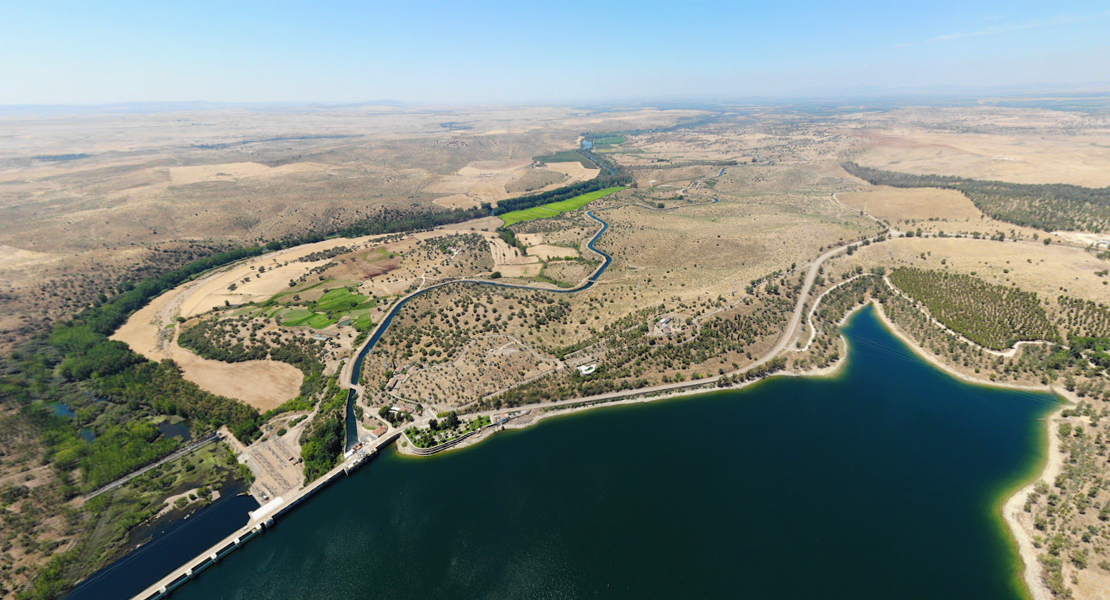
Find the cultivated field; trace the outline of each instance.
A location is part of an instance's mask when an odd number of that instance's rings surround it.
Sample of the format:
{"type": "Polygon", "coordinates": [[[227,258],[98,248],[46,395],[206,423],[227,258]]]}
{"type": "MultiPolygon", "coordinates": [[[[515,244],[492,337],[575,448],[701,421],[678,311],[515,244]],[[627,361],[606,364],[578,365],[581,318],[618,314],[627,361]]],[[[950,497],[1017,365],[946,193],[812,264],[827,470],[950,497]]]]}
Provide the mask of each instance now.
{"type": "Polygon", "coordinates": [[[580,195],[573,198],[522,210],[514,211],[500,215],[506,226],[510,226],[517,223],[552,217],[564,212],[574,211],[592,202],[624,189],[623,187],[610,187],[580,195]]]}

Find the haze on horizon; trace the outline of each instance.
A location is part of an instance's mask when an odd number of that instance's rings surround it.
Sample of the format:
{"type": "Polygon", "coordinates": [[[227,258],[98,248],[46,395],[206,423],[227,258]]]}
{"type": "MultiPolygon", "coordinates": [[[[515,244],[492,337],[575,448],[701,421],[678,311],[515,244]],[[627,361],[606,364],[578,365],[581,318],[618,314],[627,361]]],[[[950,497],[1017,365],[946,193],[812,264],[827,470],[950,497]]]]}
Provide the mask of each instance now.
{"type": "Polygon", "coordinates": [[[1103,2],[980,3],[946,2],[573,3],[563,2],[472,3],[450,2],[364,3],[334,1],[319,3],[178,2],[156,3],[108,2],[6,2],[0,9],[0,105],[79,104],[174,101],[249,102],[357,102],[382,99],[421,103],[626,101],[653,99],[677,100],[936,92],[973,89],[1110,89],[1110,8],[1103,2]]]}

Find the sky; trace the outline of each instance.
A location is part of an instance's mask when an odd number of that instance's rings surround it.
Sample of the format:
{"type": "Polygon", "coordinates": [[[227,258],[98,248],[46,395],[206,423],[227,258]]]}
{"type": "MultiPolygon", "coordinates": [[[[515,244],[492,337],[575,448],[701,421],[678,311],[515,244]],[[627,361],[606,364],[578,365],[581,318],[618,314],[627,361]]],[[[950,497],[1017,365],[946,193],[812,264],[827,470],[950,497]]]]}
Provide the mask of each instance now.
{"type": "Polygon", "coordinates": [[[782,2],[539,2],[428,2],[136,1],[132,2],[0,0],[0,104],[100,104],[168,101],[342,103],[389,100],[420,104],[629,102],[924,93],[1000,89],[1110,89],[1110,2],[782,2]]]}

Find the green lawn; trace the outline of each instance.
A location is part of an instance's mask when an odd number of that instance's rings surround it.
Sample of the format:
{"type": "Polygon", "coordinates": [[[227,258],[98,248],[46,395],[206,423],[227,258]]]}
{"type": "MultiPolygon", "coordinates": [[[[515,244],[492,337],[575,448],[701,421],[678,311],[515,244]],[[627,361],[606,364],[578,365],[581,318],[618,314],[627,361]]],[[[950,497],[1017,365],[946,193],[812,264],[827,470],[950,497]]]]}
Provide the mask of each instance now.
{"type": "Polygon", "coordinates": [[[621,186],[607,188],[584,194],[565,200],[527,209],[509,212],[498,216],[505,222],[505,227],[516,223],[529,221],[554,216],[561,213],[576,210],[593,201],[609,195],[626,188],[621,186]]]}
{"type": "Polygon", "coordinates": [[[351,316],[355,328],[368,328],[373,326],[368,314],[380,301],[350,291],[346,288],[336,288],[327,291],[318,301],[308,303],[308,307],[280,308],[266,315],[277,318],[282,326],[290,327],[307,326],[317,329],[328,327],[345,316],[351,316]]]}
{"type": "Polygon", "coordinates": [[[351,309],[370,299],[366,296],[350,292],[347,288],[337,288],[327,291],[316,303],[315,309],[322,312],[330,312],[351,309]]]}
{"type": "Polygon", "coordinates": [[[281,316],[281,325],[287,327],[308,326],[317,329],[322,329],[336,322],[336,320],[329,319],[326,315],[313,312],[306,309],[293,309],[281,316]]]}
{"type": "Polygon", "coordinates": [[[593,169],[597,167],[588,159],[574,151],[563,151],[549,155],[533,157],[533,160],[543,163],[572,162],[579,162],[586,168],[593,169]]]}
{"type": "Polygon", "coordinates": [[[375,324],[368,313],[357,317],[353,322],[353,325],[357,331],[362,332],[372,330],[375,324]]]}

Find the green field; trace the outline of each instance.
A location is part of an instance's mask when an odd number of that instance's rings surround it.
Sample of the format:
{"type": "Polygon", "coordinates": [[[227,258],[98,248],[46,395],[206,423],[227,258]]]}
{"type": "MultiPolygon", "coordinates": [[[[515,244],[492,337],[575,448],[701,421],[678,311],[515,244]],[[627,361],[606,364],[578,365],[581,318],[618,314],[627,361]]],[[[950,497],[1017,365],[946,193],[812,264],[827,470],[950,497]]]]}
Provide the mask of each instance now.
{"type": "Polygon", "coordinates": [[[615,135],[611,135],[594,139],[593,142],[593,151],[597,153],[608,153],[621,150],[617,146],[624,143],[626,140],[623,136],[615,135]]]}
{"type": "Polygon", "coordinates": [[[346,288],[335,288],[327,291],[318,301],[309,301],[305,307],[283,308],[263,314],[278,318],[282,326],[290,327],[307,326],[318,329],[330,326],[345,316],[352,318],[354,326],[360,331],[371,328],[373,324],[369,314],[379,300],[355,293],[346,288]]]}
{"type": "Polygon", "coordinates": [[[579,162],[585,167],[591,169],[598,168],[590,160],[574,151],[563,151],[549,155],[533,157],[533,160],[543,163],[573,162],[579,162]]]}
{"type": "Polygon", "coordinates": [[[338,320],[329,319],[326,315],[313,312],[306,309],[294,309],[281,315],[281,325],[287,327],[308,326],[317,329],[322,329],[336,322],[338,320]]]}
{"type": "Polygon", "coordinates": [[[576,210],[593,201],[624,189],[624,186],[606,188],[565,200],[527,209],[509,212],[498,216],[505,221],[505,226],[509,226],[519,222],[524,222],[554,216],[564,212],[576,210]]]}
{"type": "Polygon", "coordinates": [[[347,288],[336,288],[328,291],[316,302],[315,307],[316,311],[329,312],[351,309],[370,299],[366,296],[350,292],[347,288]]]}
{"type": "Polygon", "coordinates": [[[507,226],[517,222],[534,220],[559,215],[560,211],[551,210],[541,207],[535,207],[533,208],[515,211],[500,216],[505,220],[507,226]]]}
{"type": "Polygon", "coordinates": [[[374,327],[375,323],[371,318],[368,312],[359,316],[354,320],[353,325],[358,332],[370,331],[374,327]]]}

